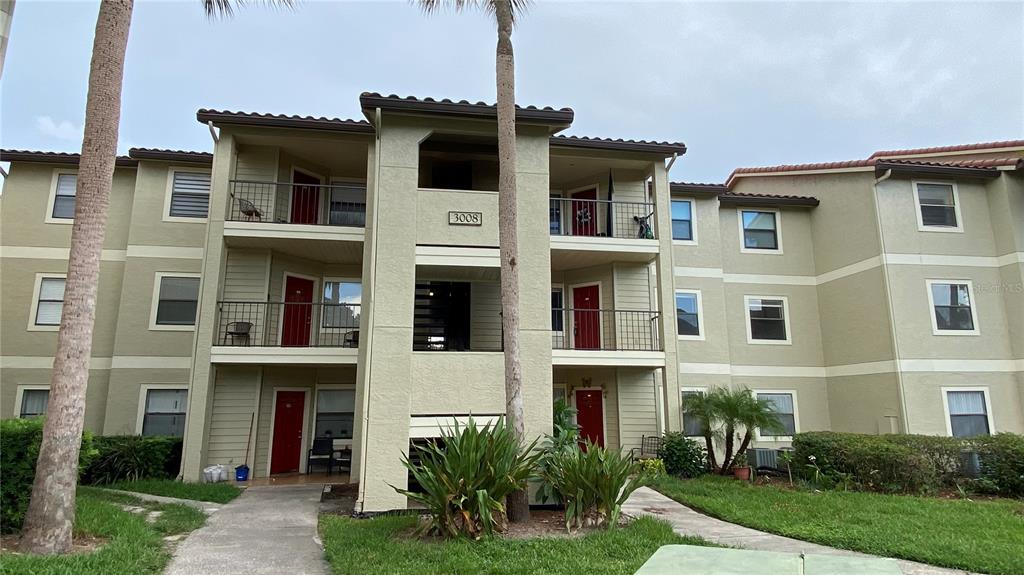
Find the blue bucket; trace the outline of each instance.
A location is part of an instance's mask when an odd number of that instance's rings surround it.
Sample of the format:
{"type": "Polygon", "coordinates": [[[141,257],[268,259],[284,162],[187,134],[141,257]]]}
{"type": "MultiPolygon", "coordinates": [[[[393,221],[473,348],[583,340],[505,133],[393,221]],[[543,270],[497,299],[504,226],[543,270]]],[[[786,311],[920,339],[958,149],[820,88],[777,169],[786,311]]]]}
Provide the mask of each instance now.
{"type": "Polygon", "coordinates": [[[237,482],[245,482],[248,480],[250,468],[244,464],[235,468],[235,478],[237,482]]]}

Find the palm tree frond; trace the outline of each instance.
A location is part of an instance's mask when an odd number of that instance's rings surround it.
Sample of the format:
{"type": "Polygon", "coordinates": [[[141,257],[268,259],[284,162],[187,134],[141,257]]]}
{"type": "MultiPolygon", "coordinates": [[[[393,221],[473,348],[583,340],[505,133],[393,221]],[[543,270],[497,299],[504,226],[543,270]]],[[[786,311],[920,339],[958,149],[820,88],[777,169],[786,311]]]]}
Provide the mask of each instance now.
{"type": "Polygon", "coordinates": [[[234,3],[239,7],[243,7],[247,4],[262,4],[271,7],[276,7],[293,8],[297,0],[201,0],[203,4],[207,16],[212,18],[218,16],[231,17],[234,12],[234,3]]]}
{"type": "MultiPolygon", "coordinates": [[[[493,16],[495,12],[495,4],[496,0],[412,0],[414,4],[418,4],[422,11],[427,14],[431,14],[439,12],[446,9],[451,9],[458,12],[470,9],[482,9],[488,14],[493,16]]],[[[515,22],[521,15],[525,13],[533,0],[509,0],[511,5],[513,22],[515,22]]],[[[204,0],[208,2],[212,0],[204,0]]]]}

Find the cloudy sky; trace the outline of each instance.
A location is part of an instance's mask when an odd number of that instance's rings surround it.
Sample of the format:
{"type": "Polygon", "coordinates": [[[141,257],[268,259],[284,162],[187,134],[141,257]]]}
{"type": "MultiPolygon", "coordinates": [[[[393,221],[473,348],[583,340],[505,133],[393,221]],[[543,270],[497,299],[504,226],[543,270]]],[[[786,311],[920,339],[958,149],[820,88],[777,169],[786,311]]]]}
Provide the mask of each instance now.
{"type": "MultiPolygon", "coordinates": [[[[953,144],[1024,137],[1024,2],[983,3],[563,2],[536,1],[515,32],[518,102],[574,108],[577,119],[568,133],[593,136],[684,141],[690,150],[671,172],[674,180],[721,182],[734,167],[861,158],[878,149],[953,144]]],[[[410,2],[320,2],[301,0],[292,11],[250,5],[228,20],[207,20],[198,0],[167,2],[136,0],[126,66],[120,150],[134,146],[210,150],[209,132],[194,120],[198,107],[349,118],[361,117],[357,97],[363,91],[494,101],[494,28],[486,16],[473,13],[425,16],[410,2]]],[[[0,93],[0,145],[6,148],[79,151],[91,44],[98,2],[17,1],[0,93]]]]}

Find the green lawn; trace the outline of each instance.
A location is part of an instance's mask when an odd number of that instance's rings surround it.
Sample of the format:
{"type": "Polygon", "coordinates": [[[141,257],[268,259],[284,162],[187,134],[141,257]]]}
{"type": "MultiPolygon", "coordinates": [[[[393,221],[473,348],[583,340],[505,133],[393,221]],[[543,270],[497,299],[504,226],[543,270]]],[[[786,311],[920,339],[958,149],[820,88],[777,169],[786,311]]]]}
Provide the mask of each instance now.
{"type": "Polygon", "coordinates": [[[148,504],[131,497],[108,493],[83,486],[78,493],[76,511],[75,536],[87,535],[107,539],[107,543],[95,552],[64,556],[29,556],[5,552],[0,560],[0,573],[7,575],[78,575],[156,575],[162,571],[170,557],[163,540],[164,536],[191,531],[202,525],[206,518],[201,511],[180,505],[148,504]],[[134,505],[163,512],[153,523],[147,523],[144,515],[128,512],[121,508],[122,504],[134,505]]]}
{"type": "Polygon", "coordinates": [[[975,501],[855,492],[795,490],[753,485],[728,478],[710,476],[691,480],[681,480],[670,477],[660,478],[652,487],[672,498],[715,517],[746,526],[811,542],[884,556],[907,559],[941,566],[1002,575],[1022,575],[1024,569],[1024,500],[975,501]]]}
{"type": "Polygon", "coordinates": [[[541,538],[525,540],[511,540],[498,537],[481,541],[456,540],[444,541],[437,540],[421,541],[408,535],[417,520],[412,517],[381,517],[369,520],[358,520],[325,514],[319,524],[327,559],[336,575],[376,572],[396,575],[444,573],[448,575],[470,574],[537,575],[606,575],[633,574],[661,545],[682,543],[708,545],[699,539],[681,537],[675,534],[667,523],[648,518],[642,518],[625,527],[609,531],[596,532],[577,538],[541,538]]]}
{"type": "Polygon", "coordinates": [[[169,479],[143,479],[143,480],[119,482],[104,486],[109,488],[170,497],[217,503],[227,503],[240,495],[242,490],[228,483],[187,483],[169,479]]]}

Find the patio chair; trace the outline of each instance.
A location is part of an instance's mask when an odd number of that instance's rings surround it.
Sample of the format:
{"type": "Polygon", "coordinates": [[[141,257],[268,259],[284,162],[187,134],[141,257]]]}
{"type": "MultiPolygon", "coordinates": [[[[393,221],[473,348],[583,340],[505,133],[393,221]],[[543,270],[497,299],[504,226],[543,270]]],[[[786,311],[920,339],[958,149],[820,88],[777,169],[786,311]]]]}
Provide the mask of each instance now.
{"type": "Polygon", "coordinates": [[[350,348],[359,348],[359,330],[355,329],[347,332],[344,334],[343,343],[343,347],[350,348]]]}
{"type": "Polygon", "coordinates": [[[250,345],[250,338],[253,325],[251,322],[243,321],[238,321],[234,322],[229,322],[226,326],[223,341],[226,346],[229,337],[231,340],[231,344],[235,345],[236,340],[242,340],[245,346],[250,345]]]}
{"type": "Polygon", "coordinates": [[[641,446],[638,448],[632,448],[630,452],[631,460],[636,461],[658,458],[660,449],[662,445],[662,436],[648,436],[644,435],[641,440],[641,446]]]}
{"type": "Polygon", "coordinates": [[[307,474],[312,468],[317,463],[326,465],[328,475],[332,474],[335,464],[340,462],[335,455],[336,451],[333,445],[333,437],[322,437],[314,438],[312,447],[309,450],[307,460],[307,474]]]}
{"type": "Polygon", "coordinates": [[[244,216],[246,221],[251,221],[254,219],[257,221],[262,221],[263,214],[256,206],[253,202],[247,199],[237,197],[233,192],[229,195],[238,202],[238,208],[240,213],[244,216]]]}

